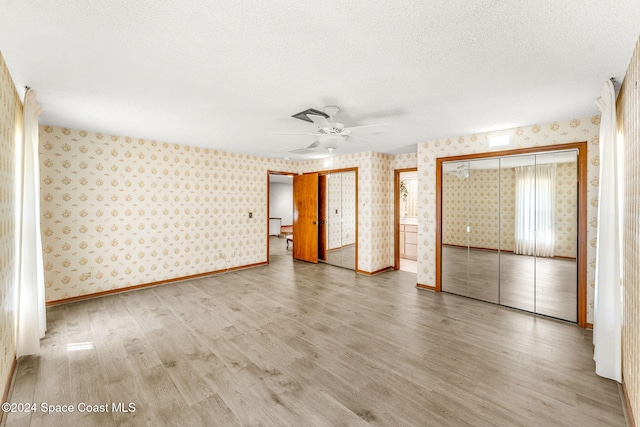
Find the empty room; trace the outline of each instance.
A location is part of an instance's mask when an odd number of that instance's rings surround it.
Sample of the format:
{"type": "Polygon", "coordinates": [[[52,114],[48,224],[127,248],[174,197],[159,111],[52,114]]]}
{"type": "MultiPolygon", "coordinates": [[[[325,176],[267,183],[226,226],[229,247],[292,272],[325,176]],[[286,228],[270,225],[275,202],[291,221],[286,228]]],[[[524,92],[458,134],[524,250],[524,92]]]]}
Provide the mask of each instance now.
{"type": "Polygon", "coordinates": [[[600,2],[400,1],[298,3],[292,2],[51,2],[30,0],[0,2],[0,386],[2,393],[0,426],[328,426],[341,425],[464,426],[640,426],[640,64],[640,5],[635,1],[600,2]]]}

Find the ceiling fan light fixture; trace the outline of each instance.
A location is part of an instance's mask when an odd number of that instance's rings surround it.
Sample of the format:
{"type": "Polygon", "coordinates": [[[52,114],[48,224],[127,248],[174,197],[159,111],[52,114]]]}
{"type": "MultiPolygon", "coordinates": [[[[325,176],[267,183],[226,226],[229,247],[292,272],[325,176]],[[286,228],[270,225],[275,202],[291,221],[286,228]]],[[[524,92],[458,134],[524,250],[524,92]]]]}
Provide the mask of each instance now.
{"type": "Polygon", "coordinates": [[[344,141],[345,137],[339,134],[327,134],[323,135],[318,135],[317,138],[321,145],[326,148],[335,148],[336,145],[344,141]]]}

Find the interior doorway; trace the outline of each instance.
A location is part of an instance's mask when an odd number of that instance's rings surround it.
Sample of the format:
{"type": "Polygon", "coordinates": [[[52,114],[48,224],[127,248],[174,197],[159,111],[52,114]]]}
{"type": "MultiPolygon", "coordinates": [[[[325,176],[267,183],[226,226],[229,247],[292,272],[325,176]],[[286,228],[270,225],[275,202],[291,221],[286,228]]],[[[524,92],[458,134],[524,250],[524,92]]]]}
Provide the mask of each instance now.
{"type": "Polygon", "coordinates": [[[395,170],[394,179],[395,221],[394,234],[395,238],[394,261],[394,269],[405,271],[410,273],[417,274],[417,251],[418,189],[418,179],[417,168],[410,168],[395,170]]]}
{"type": "Polygon", "coordinates": [[[292,242],[290,238],[293,234],[293,173],[284,172],[268,171],[267,196],[267,210],[268,214],[267,231],[267,262],[270,262],[271,256],[275,254],[284,254],[290,256],[292,248],[292,242]]]}
{"type": "Polygon", "coordinates": [[[293,259],[314,263],[320,262],[357,271],[358,245],[358,206],[358,168],[347,168],[308,173],[293,176],[293,259]]]}

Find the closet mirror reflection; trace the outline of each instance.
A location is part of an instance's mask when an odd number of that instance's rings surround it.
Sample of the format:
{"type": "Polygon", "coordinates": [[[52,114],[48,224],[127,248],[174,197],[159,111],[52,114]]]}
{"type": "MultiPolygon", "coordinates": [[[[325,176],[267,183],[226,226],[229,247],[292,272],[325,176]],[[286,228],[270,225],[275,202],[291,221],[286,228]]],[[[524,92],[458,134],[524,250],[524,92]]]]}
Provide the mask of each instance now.
{"type": "Polygon", "coordinates": [[[329,264],[345,268],[356,269],[356,207],[357,180],[355,171],[330,172],[319,176],[319,259],[329,264]]]}
{"type": "Polygon", "coordinates": [[[448,292],[574,322],[577,320],[578,282],[577,271],[578,233],[578,175],[577,150],[566,150],[531,154],[442,162],[441,239],[441,290],[448,292]]]}

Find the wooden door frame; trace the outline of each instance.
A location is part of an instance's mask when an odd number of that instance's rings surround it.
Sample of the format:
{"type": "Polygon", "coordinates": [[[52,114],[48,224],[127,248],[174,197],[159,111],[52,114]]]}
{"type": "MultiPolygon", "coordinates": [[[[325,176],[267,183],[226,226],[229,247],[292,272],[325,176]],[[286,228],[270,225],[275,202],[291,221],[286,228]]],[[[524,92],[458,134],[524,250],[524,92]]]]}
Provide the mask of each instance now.
{"type": "Polygon", "coordinates": [[[284,175],[292,177],[297,174],[293,172],[277,171],[267,170],[267,196],[266,201],[267,205],[266,216],[266,256],[266,263],[269,264],[270,262],[270,241],[269,228],[270,206],[270,175],[284,175]]]}
{"type": "Polygon", "coordinates": [[[326,233],[328,224],[327,223],[327,207],[326,203],[327,187],[327,174],[319,174],[318,175],[318,257],[319,261],[326,262],[327,247],[327,238],[326,233]]]}
{"type": "Polygon", "coordinates": [[[394,265],[393,267],[395,271],[400,269],[400,220],[400,174],[407,172],[417,172],[418,168],[411,168],[395,169],[394,172],[394,265]]]}
{"type": "Polygon", "coordinates": [[[578,242],[577,261],[578,288],[577,293],[578,319],[577,324],[584,328],[588,327],[587,318],[587,141],[572,143],[533,147],[511,150],[487,152],[446,157],[436,159],[436,280],[435,287],[430,289],[438,292],[442,291],[442,174],[442,163],[450,161],[460,161],[496,157],[541,153],[577,149],[578,185],[578,199],[577,203],[578,213],[578,227],[577,238],[578,242]]]}

